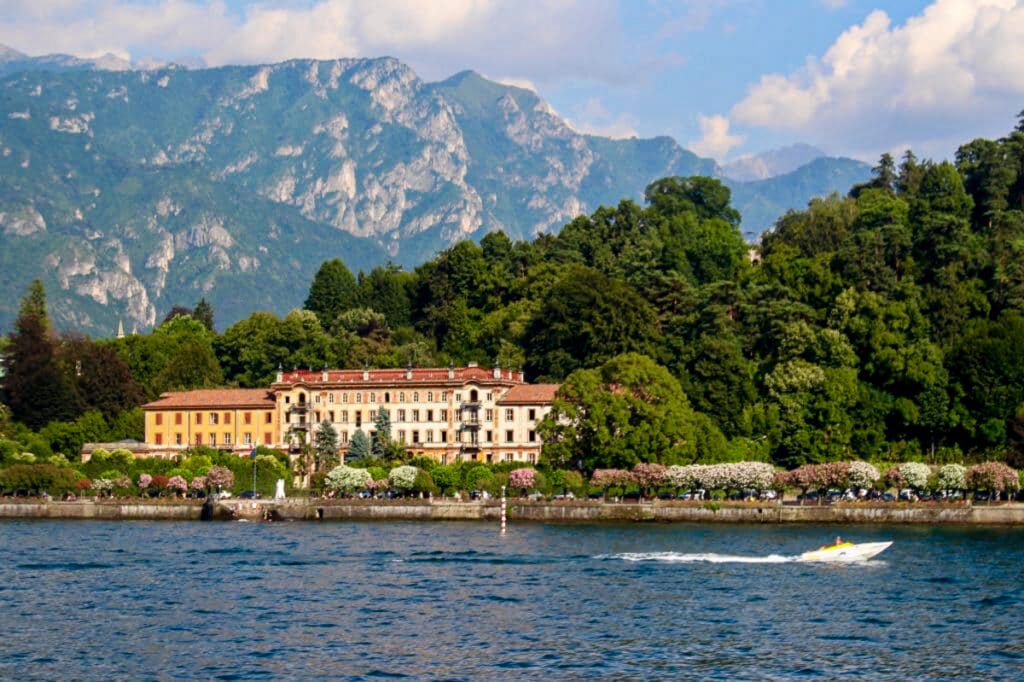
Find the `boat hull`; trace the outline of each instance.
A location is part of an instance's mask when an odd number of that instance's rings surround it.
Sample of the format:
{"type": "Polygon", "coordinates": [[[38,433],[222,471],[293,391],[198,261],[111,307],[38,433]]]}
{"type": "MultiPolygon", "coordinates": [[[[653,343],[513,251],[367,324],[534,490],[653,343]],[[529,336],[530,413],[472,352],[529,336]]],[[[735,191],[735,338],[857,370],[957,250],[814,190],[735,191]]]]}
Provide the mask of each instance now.
{"type": "Polygon", "coordinates": [[[878,555],[890,546],[892,542],[885,542],[853,544],[832,548],[825,548],[806,552],[800,555],[799,560],[810,562],[851,562],[866,561],[878,555]]]}

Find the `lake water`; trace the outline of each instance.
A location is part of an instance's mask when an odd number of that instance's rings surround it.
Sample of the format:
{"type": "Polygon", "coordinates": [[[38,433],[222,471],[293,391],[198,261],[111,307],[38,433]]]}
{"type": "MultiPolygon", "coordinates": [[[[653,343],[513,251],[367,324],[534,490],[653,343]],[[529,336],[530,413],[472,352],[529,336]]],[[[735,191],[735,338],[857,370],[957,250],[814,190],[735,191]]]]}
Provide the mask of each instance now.
{"type": "Polygon", "coordinates": [[[788,558],[833,539],[835,526],[635,525],[512,525],[503,538],[492,523],[184,523],[19,521],[0,523],[0,608],[4,626],[0,641],[0,679],[246,679],[411,677],[417,679],[615,678],[633,679],[722,677],[736,679],[808,677],[1021,679],[1024,670],[1024,530],[929,527],[861,527],[840,529],[854,541],[896,541],[879,559],[858,566],[795,563],[788,558]]]}

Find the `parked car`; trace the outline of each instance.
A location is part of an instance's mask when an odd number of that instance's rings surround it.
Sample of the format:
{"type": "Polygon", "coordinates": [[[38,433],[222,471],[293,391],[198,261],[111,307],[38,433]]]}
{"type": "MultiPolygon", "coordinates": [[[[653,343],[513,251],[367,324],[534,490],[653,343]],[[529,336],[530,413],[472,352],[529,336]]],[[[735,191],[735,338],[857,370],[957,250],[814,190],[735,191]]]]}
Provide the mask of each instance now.
{"type": "Polygon", "coordinates": [[[261,496],[259,492],[257,491],[248,490],[243,492],[238,495],[238,499],[260,499],[261,496]]]}

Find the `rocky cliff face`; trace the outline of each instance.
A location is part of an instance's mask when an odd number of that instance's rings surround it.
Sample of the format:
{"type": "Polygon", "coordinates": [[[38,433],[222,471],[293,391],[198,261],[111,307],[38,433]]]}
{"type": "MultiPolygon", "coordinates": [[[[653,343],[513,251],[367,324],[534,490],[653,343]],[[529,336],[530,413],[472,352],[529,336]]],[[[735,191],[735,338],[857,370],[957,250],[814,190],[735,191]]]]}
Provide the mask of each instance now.
{"type": "Polygon", "coordinates": [[[3,236],[0,327],[9,327],[19,295],[31,278],[44,276],[58,325],[109,335],[122,317],[128,326],[149,327],[174,303],[191,304],[202,295],[212,300],[221,325],[262,307],[281,312],[301,303],[314,270],[324,259],[341,256],[354,271],[391,259],[412,266],[453,242],[499,228],[520,239],[556,229],[576,215],[625,197],[639,197],[649,181],[666,175],[714,174],[715,164],[682,149],[669,138],[617,141],[583,135],[570,128],[532,91],[497,84],[468,71],[441,83],[424,83],[411,69],[394,59],[314,61],[298,60],[272,65],[193,70],[176,67],[132,71],[119,63],[42,61],[11,54],[0,60],[0,232],[3,236]]]}

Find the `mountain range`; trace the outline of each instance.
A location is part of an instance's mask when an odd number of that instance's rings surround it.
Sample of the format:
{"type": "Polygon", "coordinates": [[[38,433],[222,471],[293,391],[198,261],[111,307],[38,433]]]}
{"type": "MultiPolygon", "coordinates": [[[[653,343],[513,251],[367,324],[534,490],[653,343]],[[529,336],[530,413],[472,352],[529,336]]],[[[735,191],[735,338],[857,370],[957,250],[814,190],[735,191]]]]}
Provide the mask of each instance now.
{"type": "Polygon", "coordinates": [[[869,166],[854,160],[817,157],[795,168],[792,160],[807,150],[726,168],[683,149],[671,137],[619,140],[578,133],[532,91],[491,81],[470,70],[431,84],[396,59],[295,60],[276,64],[195,69],[165,64],[142,69],[110,55],[93,60],[61,55],[30,57],[3,47],[0,56],[0,329],[8,329],[28,281],[43,276],[56,326],[109,336],[123,318],[126,328],[153,326],[173,304],[190,305],[203,295],[213,303],[221,327],[261,308],[281,312],[300,304],[320,262],[339,256],[355,271],[389,261],[412,267],[454,242],[499,229],[518,239],[556,230],[577,215],[624,198],[640,199],[647,183],[668,175],[718,175],[732,188],[748,239],[753,239],[787,209],[802,207],[813,196],[844,190],[869,175],[869,166]],[[731,177],[784,172],[744,183],[731,177]]]}

